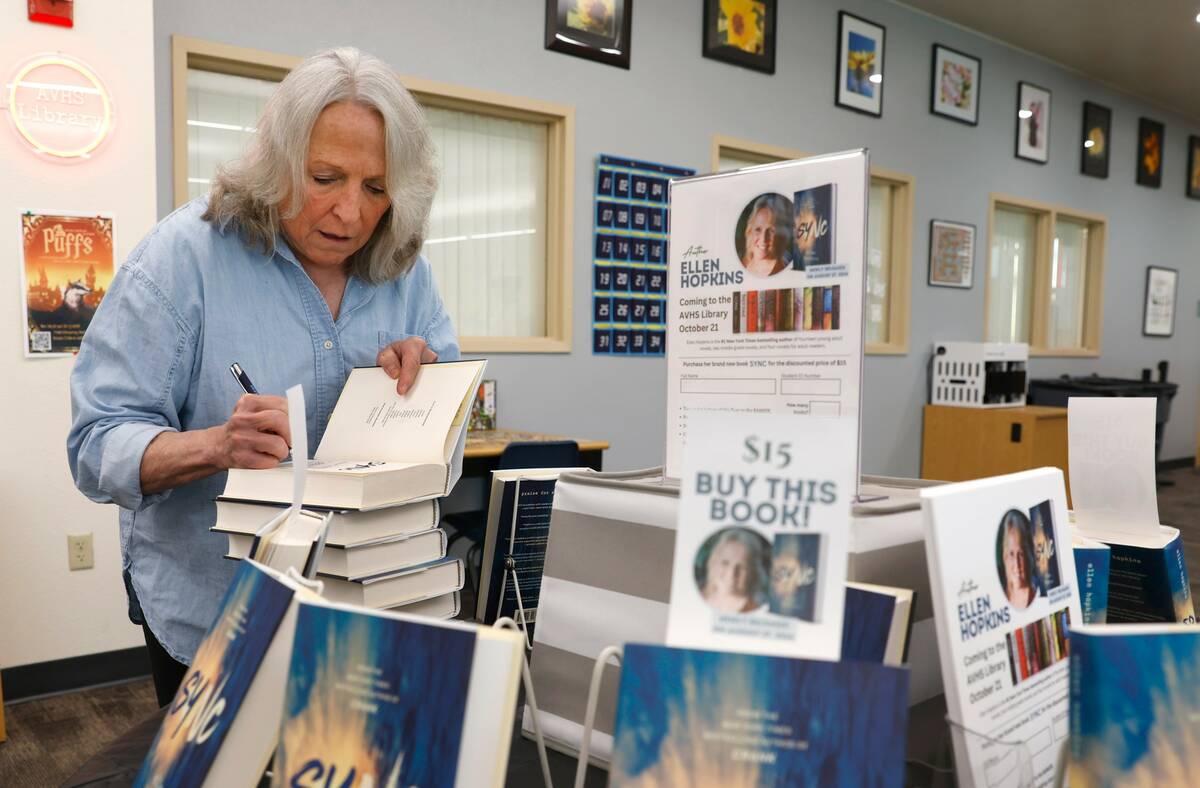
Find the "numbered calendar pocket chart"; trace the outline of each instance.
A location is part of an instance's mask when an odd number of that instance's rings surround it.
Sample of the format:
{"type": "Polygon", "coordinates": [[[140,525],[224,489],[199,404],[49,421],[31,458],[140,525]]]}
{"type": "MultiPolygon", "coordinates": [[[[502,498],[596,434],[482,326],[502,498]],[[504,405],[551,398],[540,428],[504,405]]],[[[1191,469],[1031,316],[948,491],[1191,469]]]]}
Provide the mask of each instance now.
{"type": "Polygon", "coordinates": [[[669,180],[694,175],[695,170],[627,159],[603,154],[598,157],[595,198],[595,226],[593,250],[593,353],[662,356],[665,350],[665,317],[669,180]]]}

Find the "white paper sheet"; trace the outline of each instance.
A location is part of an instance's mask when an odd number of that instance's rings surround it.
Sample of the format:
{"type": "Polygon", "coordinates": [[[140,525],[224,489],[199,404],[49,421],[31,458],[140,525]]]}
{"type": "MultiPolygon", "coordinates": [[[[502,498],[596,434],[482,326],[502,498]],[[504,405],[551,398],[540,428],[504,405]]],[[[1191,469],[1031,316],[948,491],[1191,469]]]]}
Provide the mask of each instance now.
{"type": "Polygon", "coordinates": [[[1084,533],[1112,532],[1149,538],[1159,535],[1159,517],[1157,505],[1155,451],[1155,425],[1157,400],[1152,398],[1107,397],[1076,397],[1068,401],[1069,465],[1072,502],[1078,527],[1084,533]]]}

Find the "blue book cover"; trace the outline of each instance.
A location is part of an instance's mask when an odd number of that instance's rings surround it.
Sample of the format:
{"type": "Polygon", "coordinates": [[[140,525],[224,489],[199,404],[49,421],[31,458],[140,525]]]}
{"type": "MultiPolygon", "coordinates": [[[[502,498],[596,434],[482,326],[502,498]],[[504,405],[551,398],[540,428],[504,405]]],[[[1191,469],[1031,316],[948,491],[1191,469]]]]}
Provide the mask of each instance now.
{"type": "Polygon", "coordinates": [[[695,788],[759,788],[791,786],[854,787],[903,785],[908,695],[908,671],[864,662],[830,662],[630,644],[625,647],[616,715],[610,788],[680,786],[695,788]]]}
{"type": "Polygon", "coordinates": [[[776,535],[771,546],[770,581],[768,599],[771,613],[810,622],[814,621],[820,564],[821,533],[788,533],[776,535]]]}
{"type": "Polygon", "coordinates": [[[283,719],[274,767],[274,786],[420,786],[424,788],[451,788],[455,782],[476,638],[472,630],[434,625],[356,610],[301,603],[287,684],[283,719]]]}
{"type": "Polygon", "coordinates": [[[501,617],[509,617],[520,622],[520,608],[524,609],[527,623],[535,622],[549,531],[556,478],[507,480],[504,484],[493,554],[489,565],[489,577],[482,579],[488,586],[486,607],[479,621],[489,625],[501,617]],[[517,591],[508,569],[510,559],[518,578],[520,597],[518,605],[517,591]]]}
{"type": "Polygon", "coordinates": [[[847,586],[843,623],[842,660],[862,660],[882,664],[886,654],[888,639],[896,609],[896,598],[890,595],[859,588],[847,586]]]}
{"type": "Polygon", "coordinates": [[[1163,547],[1146,547],[1106,540],[1111,550],[1110,576],[1107,623],[1193,623],[1195,619],[1181,537],[1177,534],[1163,547]]]}
{"type": "Polygon", "coordinates": [[[212,765],[293,597],[294,590],[250,561],[242,561],[221,605],[217,618],[199,647],[135,781],[135,786],[197,786],[202,784],[212,765]]]}
{"type": "Polygon", "coordinates": [[[1196,785],[1200,743],[1196,721],[1200,716],[1200,629],[1173,625],[1134,625],[1117,627],[1083,626],[1071,632],[1071,736],[1070,785],[1075,786],[1119,786],[1196,785]]]}
{"type": "Polygon", "coordinates": [[[1084,624],[1105,624],[1107,619],[1108,593],[1110,570],[1110,548],[1104,544],[1076,537],[1073,544],[1074,558],[1084,624]]]}
{"type": "Polygon", "coordinates": [[[794,236],[793,269],[804,270],[811,266],[829,264],[833,262],[834,251],[833,240],[835,232],[834,206],[835,184],[827,184],[794,193],[794,236]]]}

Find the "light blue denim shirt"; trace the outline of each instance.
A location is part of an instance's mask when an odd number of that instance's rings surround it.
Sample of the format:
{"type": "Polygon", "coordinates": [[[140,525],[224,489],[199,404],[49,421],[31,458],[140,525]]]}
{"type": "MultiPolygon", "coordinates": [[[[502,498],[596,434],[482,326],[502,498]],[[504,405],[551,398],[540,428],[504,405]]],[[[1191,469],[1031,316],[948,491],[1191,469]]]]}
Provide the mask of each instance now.
{"type": "Polygon", "coordinates": [[[119,270],[86,333],[71,378],[73,421],[67,443],[69,464],[77,487],[93,501],[119,504],[123,563],[147,623],[169,654],[189,664],[235,571],[235,562],[224,559],[226,536],[208,531],[215,521],[215,498],[224,490],[225,472],[159,494],[142,496],[140,464],[146,446],[159,432],[201,429],[225,423],[243,393],[228,368],[238,361],[262,394],[283,395],[288,387],[301,382],[305,394],[310,452],[316,448],[351,368],[373,365],[381,347],[408,336],[422,336],[442,360],[457,360],[460,350],[427,261],[421,257],[405,276],[380,286],[350,277],[336,322],[317,288],[281,238],[273,255],[248,247],[232,228],[223,232],[201,219],[208,198],[200,198],[175,211],[146,236],[119,270]]]}

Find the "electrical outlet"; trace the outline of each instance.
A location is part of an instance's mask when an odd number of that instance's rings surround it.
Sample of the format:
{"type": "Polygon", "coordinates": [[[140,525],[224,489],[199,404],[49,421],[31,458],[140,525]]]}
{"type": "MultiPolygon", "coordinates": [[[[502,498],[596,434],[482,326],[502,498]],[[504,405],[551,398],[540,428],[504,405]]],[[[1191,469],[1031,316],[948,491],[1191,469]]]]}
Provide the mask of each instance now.
{"type": "Polygon", "coordinates": [[[93,533],[84,534],[68,534],[68,557],[70,570],[77,570],[90,569],[94,567],[93,543],[93,533]]]}

